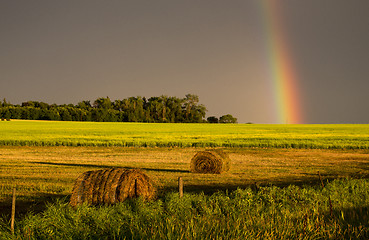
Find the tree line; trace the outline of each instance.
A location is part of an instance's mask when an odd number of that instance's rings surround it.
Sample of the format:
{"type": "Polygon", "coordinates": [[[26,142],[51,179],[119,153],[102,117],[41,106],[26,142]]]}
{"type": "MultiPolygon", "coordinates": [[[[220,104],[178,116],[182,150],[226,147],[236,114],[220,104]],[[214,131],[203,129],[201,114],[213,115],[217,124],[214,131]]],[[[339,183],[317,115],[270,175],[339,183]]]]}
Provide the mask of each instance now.
{"type": "Polygon", "coordinates": [[[0,102],[0,117],[2,120],[7,119],[47,120],[66,121],[84,121],[107,122],[138,122],[161,123],[200,123],[204,122],[215,123],[236,123],[238,120],[229,114],[220,117],[219,119],[214,116],[209,117],[205,121],[205,117],[207,109],[204,105],[199,103],[199,96],[192,94],[188,94],[183,98],[171,97],[165,96],[145,98],[146,97],[131,97],[121,100],[111,101],[109,97],[96,99],[92,104],[90,101],[82,101],[77,104],[65,104],[61,105],[53,104],[51,105],[43,102],[33,101],[24,102],[20,105],[14,105],[4,100],[0,102]]]}

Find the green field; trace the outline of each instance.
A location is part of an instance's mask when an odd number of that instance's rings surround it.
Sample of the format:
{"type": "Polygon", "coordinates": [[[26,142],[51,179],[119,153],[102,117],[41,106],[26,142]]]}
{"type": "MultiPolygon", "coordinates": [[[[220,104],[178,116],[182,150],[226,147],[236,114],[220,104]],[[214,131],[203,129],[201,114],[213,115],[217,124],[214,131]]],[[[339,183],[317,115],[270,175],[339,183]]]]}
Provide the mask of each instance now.
{"type": "Polygon", "coordinates": [[[243,124],[175,124],[117,123],[58,122],[43,121],[0,121],[0,239],[226,239],[369,239],[369,146],[369,125],[265,125],[243,124]],[[153,180],[159,192],[154,202],[145,202],[136,199],[112,206],[82,206],[75,210],[68,206],[68,200],[75,180],[82,172],[113,167],[140,168],[153,180]],[[190,172],[190,161],[196,152],[210,147],[221,147],[229,156],[232,162],[230,171],[222,174],[196,174],[190,172]],[[10,234],[9,219],[11,204],[11,194],[14,186],[17,190],[17,212],[15,236],[10,234]],[[179,200],[177,191],[178,177],[183,177],[185,196],[179,200]],[[322,188],[318,172],[319,172],[326,187],[322,188]]]}
{"type": "Polygon", "coordinates": [[[182,124],[128,123],[112,123],[76,122],[29,121],[2,121],[0,125],[0,145],[5,146],[105,146],[138,147],[247,147],[270,148],[295,148],[318,149],[369,149],[369,125],[271,125],[249,124],[182,124]]]}

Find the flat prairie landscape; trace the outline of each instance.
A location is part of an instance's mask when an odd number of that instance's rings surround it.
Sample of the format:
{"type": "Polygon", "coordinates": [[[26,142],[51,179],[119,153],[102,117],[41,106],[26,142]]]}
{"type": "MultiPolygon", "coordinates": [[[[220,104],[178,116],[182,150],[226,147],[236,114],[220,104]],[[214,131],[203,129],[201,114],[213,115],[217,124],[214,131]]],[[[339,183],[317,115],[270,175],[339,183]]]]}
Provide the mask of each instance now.
{"type": "Polygon", "coordinates": [[[187,191],[215,191],[248,186],[255,183],[262,184],[288,184],[318,181],[318,170],[324,178],[365,177],[369,175],[369,125],[267,125],[245,124],[167,124],[74,122],[30,121],[18,120],[16,121],[0,122],[0,149],[1,167],[0,176],[1,200],[9,198],[12,188],[16,186],[19,199],[30,200],[46,197],[69,195],[75,179],[85,171],[112,167],[143,168],[163,191],[176,188],[177,180],[180,175],[184,178],[187,191]],[[230,171],[221,175],[189,173],[190,160],[196,152],[212,147],[221,148],[228,153],[232,162],[230,171]]]}
{"type": "MultiPolygon", "coordinates": [[[[17,190],[17,216],[21,219],[30,212],[40,213],[48,209],[45,203],[58,201],[67,202],[71,193],[75,179],[83,172],[114,167],[133,168],[141,168],[153,181],[158,190],[158,199],[166,199],[168,194],[176,192],[178,187],[178,177],[183,177],[185,194],[205,194],[210,196],[218,192],[232,192],[238,189],[257,189],[275,186],[282,189],[289,186],[321,186],[337,179],[353,179],[366,181],[369,176],[369,125],[265,125],[243,124],[159,124],[133,123],[89,123],[34,121],[10,121],[0,123],[0,198],[1,214],[9,216],[11,205],[11,194],[14,186],[17,190]],[[210,148],[219,148],[228,154],[231,160],[230,171],[220,174],[202,174],[190,172],[190,161],[196,152],[210,148]]],[[[354,207],[367,211],[368,203],[354,207]]],[[[368,233],[367,224],[359,225],[368,233]]]]}

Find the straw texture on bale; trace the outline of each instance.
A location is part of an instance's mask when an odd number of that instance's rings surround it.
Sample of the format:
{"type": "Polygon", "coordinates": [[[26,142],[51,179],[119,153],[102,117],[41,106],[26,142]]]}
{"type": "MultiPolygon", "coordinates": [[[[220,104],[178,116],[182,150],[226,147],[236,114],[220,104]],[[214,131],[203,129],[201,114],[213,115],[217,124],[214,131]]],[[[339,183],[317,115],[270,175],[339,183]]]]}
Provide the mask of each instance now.
{"type": "Polygon", "coordinates": [[[70,201],[71,206],[75,206],[81,204],[84,202],[95,205],[100,204],[112,204],[123,201],[128,198],[133,198],[141,196],[147,200],[151,200],[155,195],[155,189],[151,181],[148,176],[138,169],[134,169],[112,168],[112,169],[92,171],[85,172],[79,176],[75,182],[70,201]]]}
{"type": "Polygon", "coordinates": [[[215,149],[217,150],[209,150],[197,152],[195,155],[191,160],[190,171],[194,173],[210,173],[219,174],[223,172],[229,171],[230,167],[230,159],[228,155],[228,154],[219,149],[215,149]]]}

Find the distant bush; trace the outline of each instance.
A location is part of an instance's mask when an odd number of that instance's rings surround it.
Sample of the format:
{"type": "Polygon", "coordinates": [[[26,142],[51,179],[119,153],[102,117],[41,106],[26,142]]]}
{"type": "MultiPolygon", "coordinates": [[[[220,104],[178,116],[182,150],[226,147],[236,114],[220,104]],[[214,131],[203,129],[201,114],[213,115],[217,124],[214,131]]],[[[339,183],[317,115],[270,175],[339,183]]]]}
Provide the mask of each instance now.
{"type": "Polygon", "coordinates": [[[226,114],[228,115],[224,115],[219,118],[219,123],[237,123],[237,118],[234,117],[230,114],[226,114]]]}
{"type": "Polygon", "coordinates": [[[219,122],[218,118],[214,116],[211,116],[207,118],[207,122],[210,123],[219,123],[219,122]]]}

